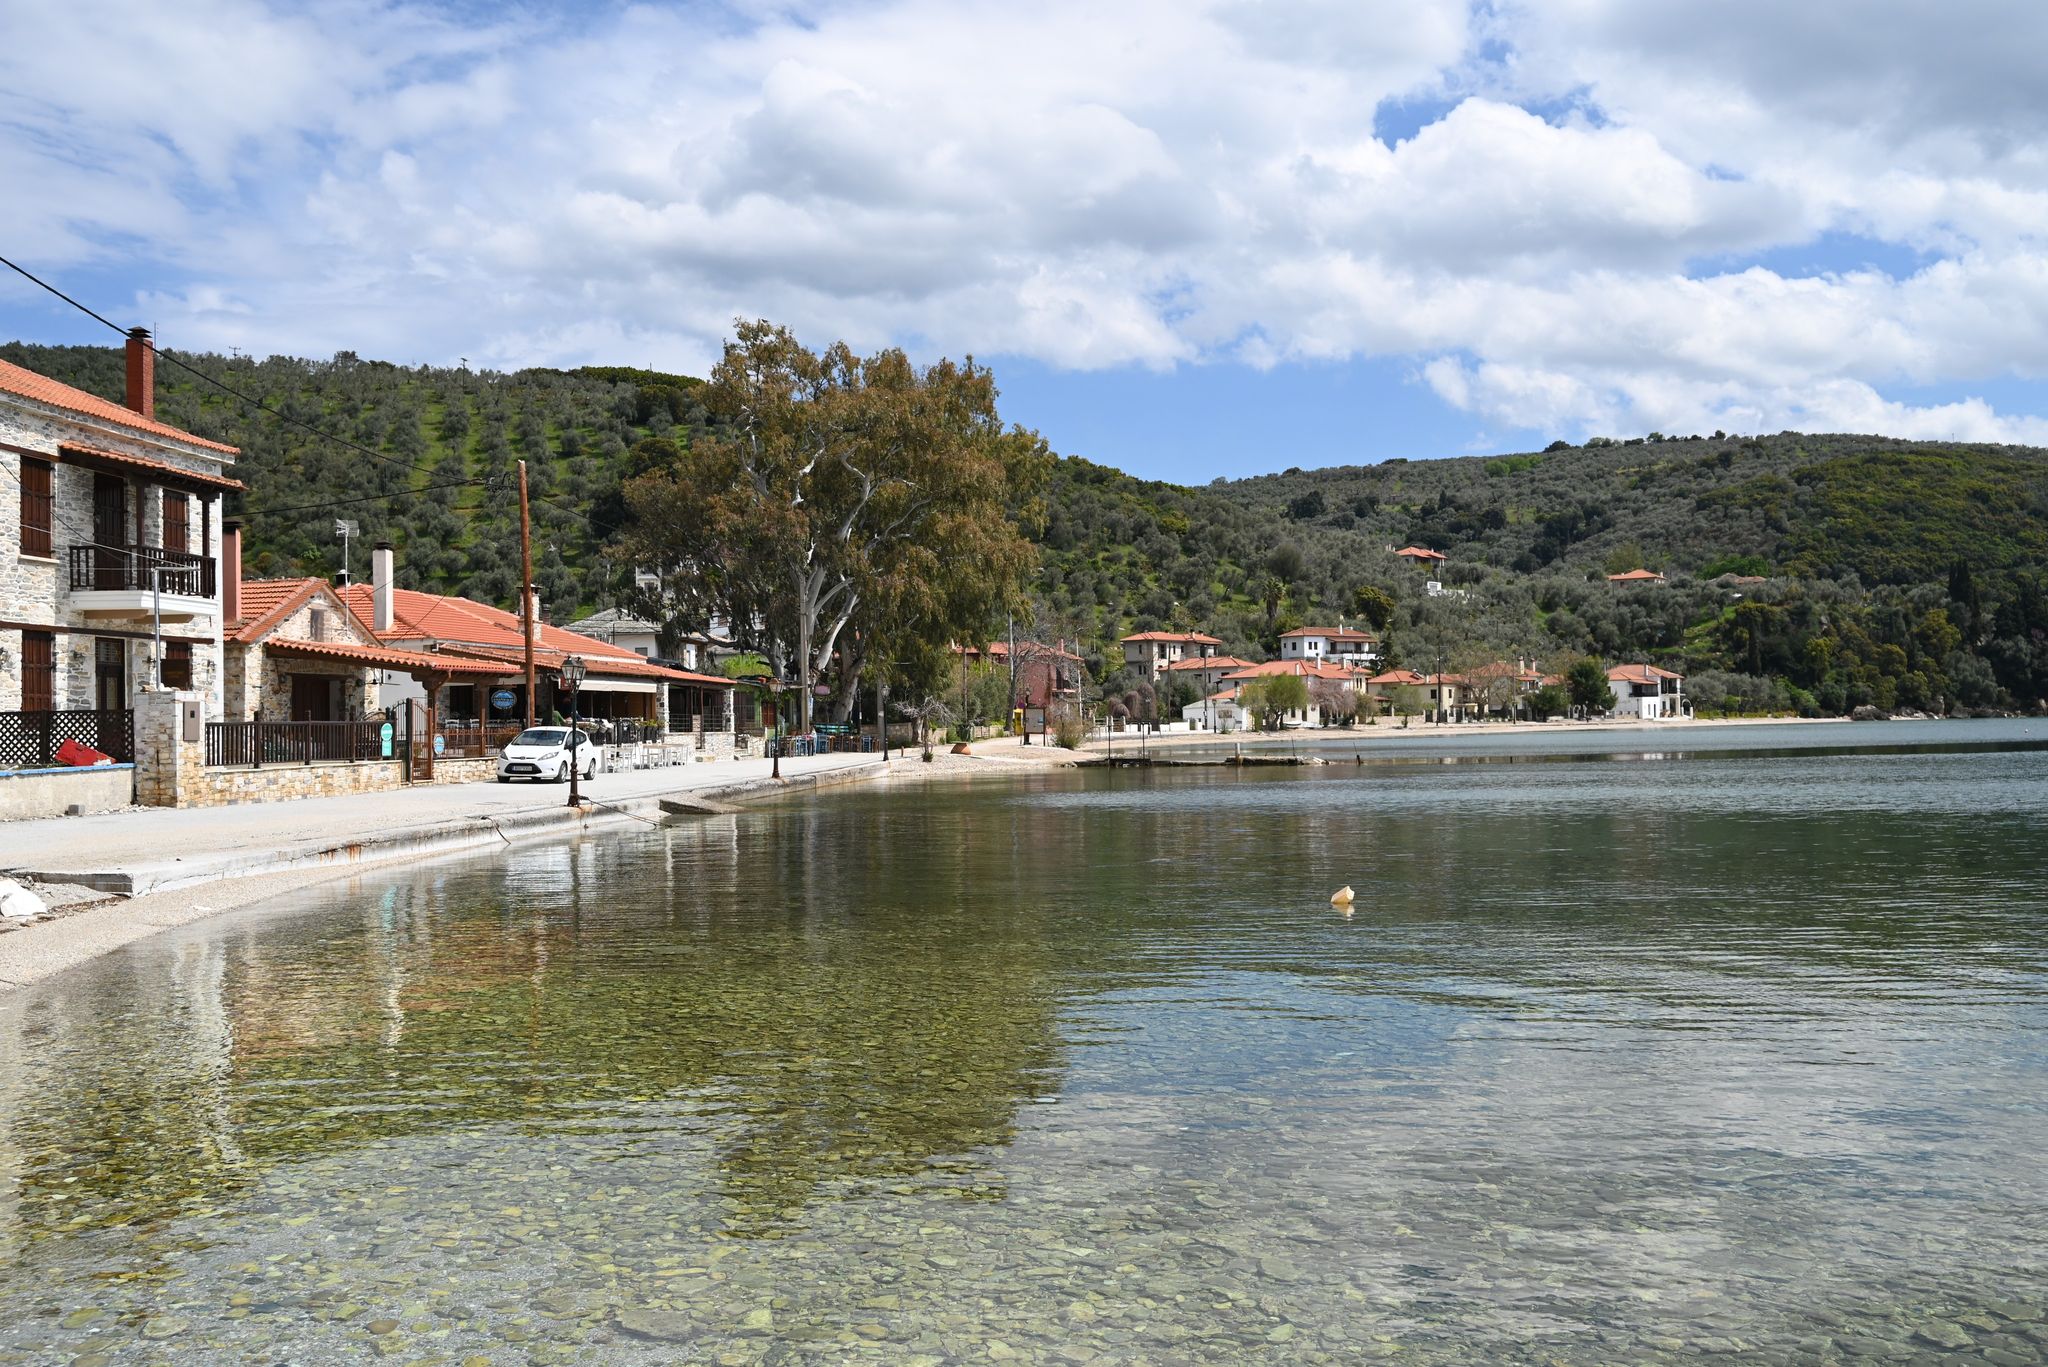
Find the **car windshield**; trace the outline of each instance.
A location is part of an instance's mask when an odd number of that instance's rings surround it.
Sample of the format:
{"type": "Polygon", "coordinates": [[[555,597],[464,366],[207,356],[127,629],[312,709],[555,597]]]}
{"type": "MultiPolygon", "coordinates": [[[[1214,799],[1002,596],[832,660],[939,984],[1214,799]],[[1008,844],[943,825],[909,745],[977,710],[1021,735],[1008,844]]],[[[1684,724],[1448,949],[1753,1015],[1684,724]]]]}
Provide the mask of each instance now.
{"type": "Polygon", "coordinates": [[[558,748],[564,744],[567,734],[566,729],[536,728],[524,731],[515,738],[513,745],[558,748]]]}

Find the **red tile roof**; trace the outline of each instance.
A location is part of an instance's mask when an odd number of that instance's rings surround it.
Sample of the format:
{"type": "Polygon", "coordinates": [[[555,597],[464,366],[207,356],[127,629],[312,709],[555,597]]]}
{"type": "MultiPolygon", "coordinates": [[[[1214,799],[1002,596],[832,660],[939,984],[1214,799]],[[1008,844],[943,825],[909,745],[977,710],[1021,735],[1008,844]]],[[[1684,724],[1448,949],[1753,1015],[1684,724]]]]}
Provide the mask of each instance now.
{"type": "Polygon", "coordinates": [[[288,638],[275,638],[263,643],[266,652],[326,659],[415,673],[440,673],[495,679],[506,672],[502,665],[432,652],[411,651],[346,643],[305,641],[288,638]]]}
{"type": "Polygon", "coordinates": [[[113,452],[69,442],[59,442],[59,459],[82,465],[112,467],[115,471],[131,472],[160,481],[188,485],[199,491],[232,492],[244,490],[247,486],[239,480],[212,473],[192,470],[163,461],[113,452]]]}
{"type": "Polygon", "coordinates": [[[1615,666],[1607,671],[1609,681],[1648,685],[1663,680],[1682,680],[1683,675],[1645,664],[1615,666]]]}
{"type": "Polygon", "coordinates": [[[318,578],[243,580],[241,587],[241,617],[225,625],[224,633],[226,640],[247,642],[255,640],[279,618],[285,616],[325,582],[318,578]]]}
{"type": "Polygon", "coordinates": [[[1428,681],[1421,673],[1408,669],[1396,669],[1381,673],[1367,680],[1367,684],[1391,686],[1415,686],[1424,684],[1428,681]]]}
{"type": "Polygon", "coordinates": [[[1614,583],[1663,581],[1666,577],[1661,573],[1650,571],[1644,568],[1639,568],[1625,573],[1608,575],[1607,580],[1614,583]]]}
{"type": "Polygon", "coordinates": [[[1234,657],[1218,655],[1184,657],[1165,666],[1166,672],[1183,671],[1201,671],[1220,668],[1227,669],[1239,669],[1252,666],[1255,662],[1234,657]]]}
{"type": "Polygon", "coordinates": [[[1299,677],[1351,682],[1356,681],[1362,672],[1344,666],[1297,659],[1269,661],[1233,672],[1224,676],[1224,680],[1245,680],[1264,677],[1291,675],[1299,677]]]}
{"type": "Polygon", "coordinates": [[[1396,556],[1416,559],[1442,561],[1448,559],[1444,553],[1411,545],[1395,552],[1396,556]]]}
{"type": "Polygon", "coordinates": [[[1353,641],[1376,642],[1380,639],[1370,632],[1344,627],[1333,628],[1323,627],[1300,627],[1281,634],[1282,639],[1297,637],[1321,637],[1341,641],[1353,641]]]}
{"type": "Polygon", "coordinates": [[[1151,641],[1180,642],[1213,645],[1223,644],[1218,638],[1200,633],[1187,633],[1160,631],[1156,630],[1132,634],[1122,638],[1120,643],[1151,641]]]}
{"type": "MultiPolygon", "coordinates": [[[[411,641],[432,642],[440,649],[468,656],[502,660],[523,666],[524,646],[523,624],[518,614],[459,597],[393,588],[393,630],[370,633],[386,644],[411,641]]],[[[556,669],[567,654],[581,655],[593,674],[733,686],[734,680],[657,665],[628,649],[540,621],[535,624],[535,666],[556,669]]],[[[341,591],[341,597],[367,630],[374,621],[374,599],[371,585],[357,583],[341,591]]]]}
{"type": "Polygon", "coordinates": [[[238,454],[238,448],[202,438],[147,417],[123,405],[57,381],[4,360],[0,360],[0,392],[13,395],[160,438],[167,438],[202,448],[229,454],[238,454]]]}
{"type": "MultiPolygon", "coordinates": [[[[580,649],[568,650],[537,645],[533,654],[537,669],[558,670],[566,656],[573,653],[582,657],[591,676],[621,677],[707,684],[729,687],[735,686],[734,680],[659,665],[636,655],[619,656],[599,655],[580,649]]],[[[516,672],[524,666],[523,646],[445,645],[434,653],[501,662],[501,672],[516,672]]]]}

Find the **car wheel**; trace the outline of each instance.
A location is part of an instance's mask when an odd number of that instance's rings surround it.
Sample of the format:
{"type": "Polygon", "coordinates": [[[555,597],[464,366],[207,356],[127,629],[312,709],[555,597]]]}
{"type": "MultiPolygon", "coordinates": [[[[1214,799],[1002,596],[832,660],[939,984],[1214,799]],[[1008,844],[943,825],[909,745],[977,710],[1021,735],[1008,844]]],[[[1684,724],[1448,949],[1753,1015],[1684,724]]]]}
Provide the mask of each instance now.
{"type": "Polygon", "coordinates": [[[568,777],[568,764],[565,762],[559,766],[554,776],[553,781],[557,783],[563,783],[567,781],[568,777]]]}

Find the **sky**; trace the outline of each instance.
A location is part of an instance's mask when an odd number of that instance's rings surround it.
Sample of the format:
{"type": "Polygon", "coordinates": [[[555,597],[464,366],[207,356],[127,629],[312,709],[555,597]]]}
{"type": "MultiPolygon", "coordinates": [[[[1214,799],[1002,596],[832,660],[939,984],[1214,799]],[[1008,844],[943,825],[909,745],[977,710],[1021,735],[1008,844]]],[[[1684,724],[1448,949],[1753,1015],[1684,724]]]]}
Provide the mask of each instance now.
{"type": "MultiPolygon", "coordinates": [[[[1124,0],[1122,4],[948,0],[603,4],[0,0],[0,251],[120,322],[151,326],[166,347],[491,366],[626,364],[704,374],[739,317],[787,323],[806,342],[980,359],[995,368],[1006,418],[1040,430],[1055,450],[1186,484],[1282,469],[1521,449],[1594,435],[1811,430],[2048,444],[2048,102],[2039,80],[2048,6],[2001,0],[1124,0]]],[[[0,339],[106,342],[106,331],[12,277],[0,280],[0,339]]]]}

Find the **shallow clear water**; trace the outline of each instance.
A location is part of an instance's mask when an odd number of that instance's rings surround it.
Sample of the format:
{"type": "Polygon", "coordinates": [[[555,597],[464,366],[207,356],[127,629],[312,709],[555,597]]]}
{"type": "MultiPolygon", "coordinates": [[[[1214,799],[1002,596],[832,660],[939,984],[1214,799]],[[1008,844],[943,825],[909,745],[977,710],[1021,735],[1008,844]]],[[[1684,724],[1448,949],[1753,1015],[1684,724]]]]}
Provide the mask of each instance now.
{"type": "Polygon", "coordinates": [[[340,884],[144,943],[0,1005],[0,1362],[410,1362],[1499,1362],[2048,1360],[2048,757],[2039,723],[1749,731],[1725,749],[1689,736],[1683,757],[1549,756],[1516,737],[1509,758],[1304,769],[1108,771],[869,791],[340,884]],[[1362,894],[1349,920],[1326,900],[1344,882],[1362,894]]]}

